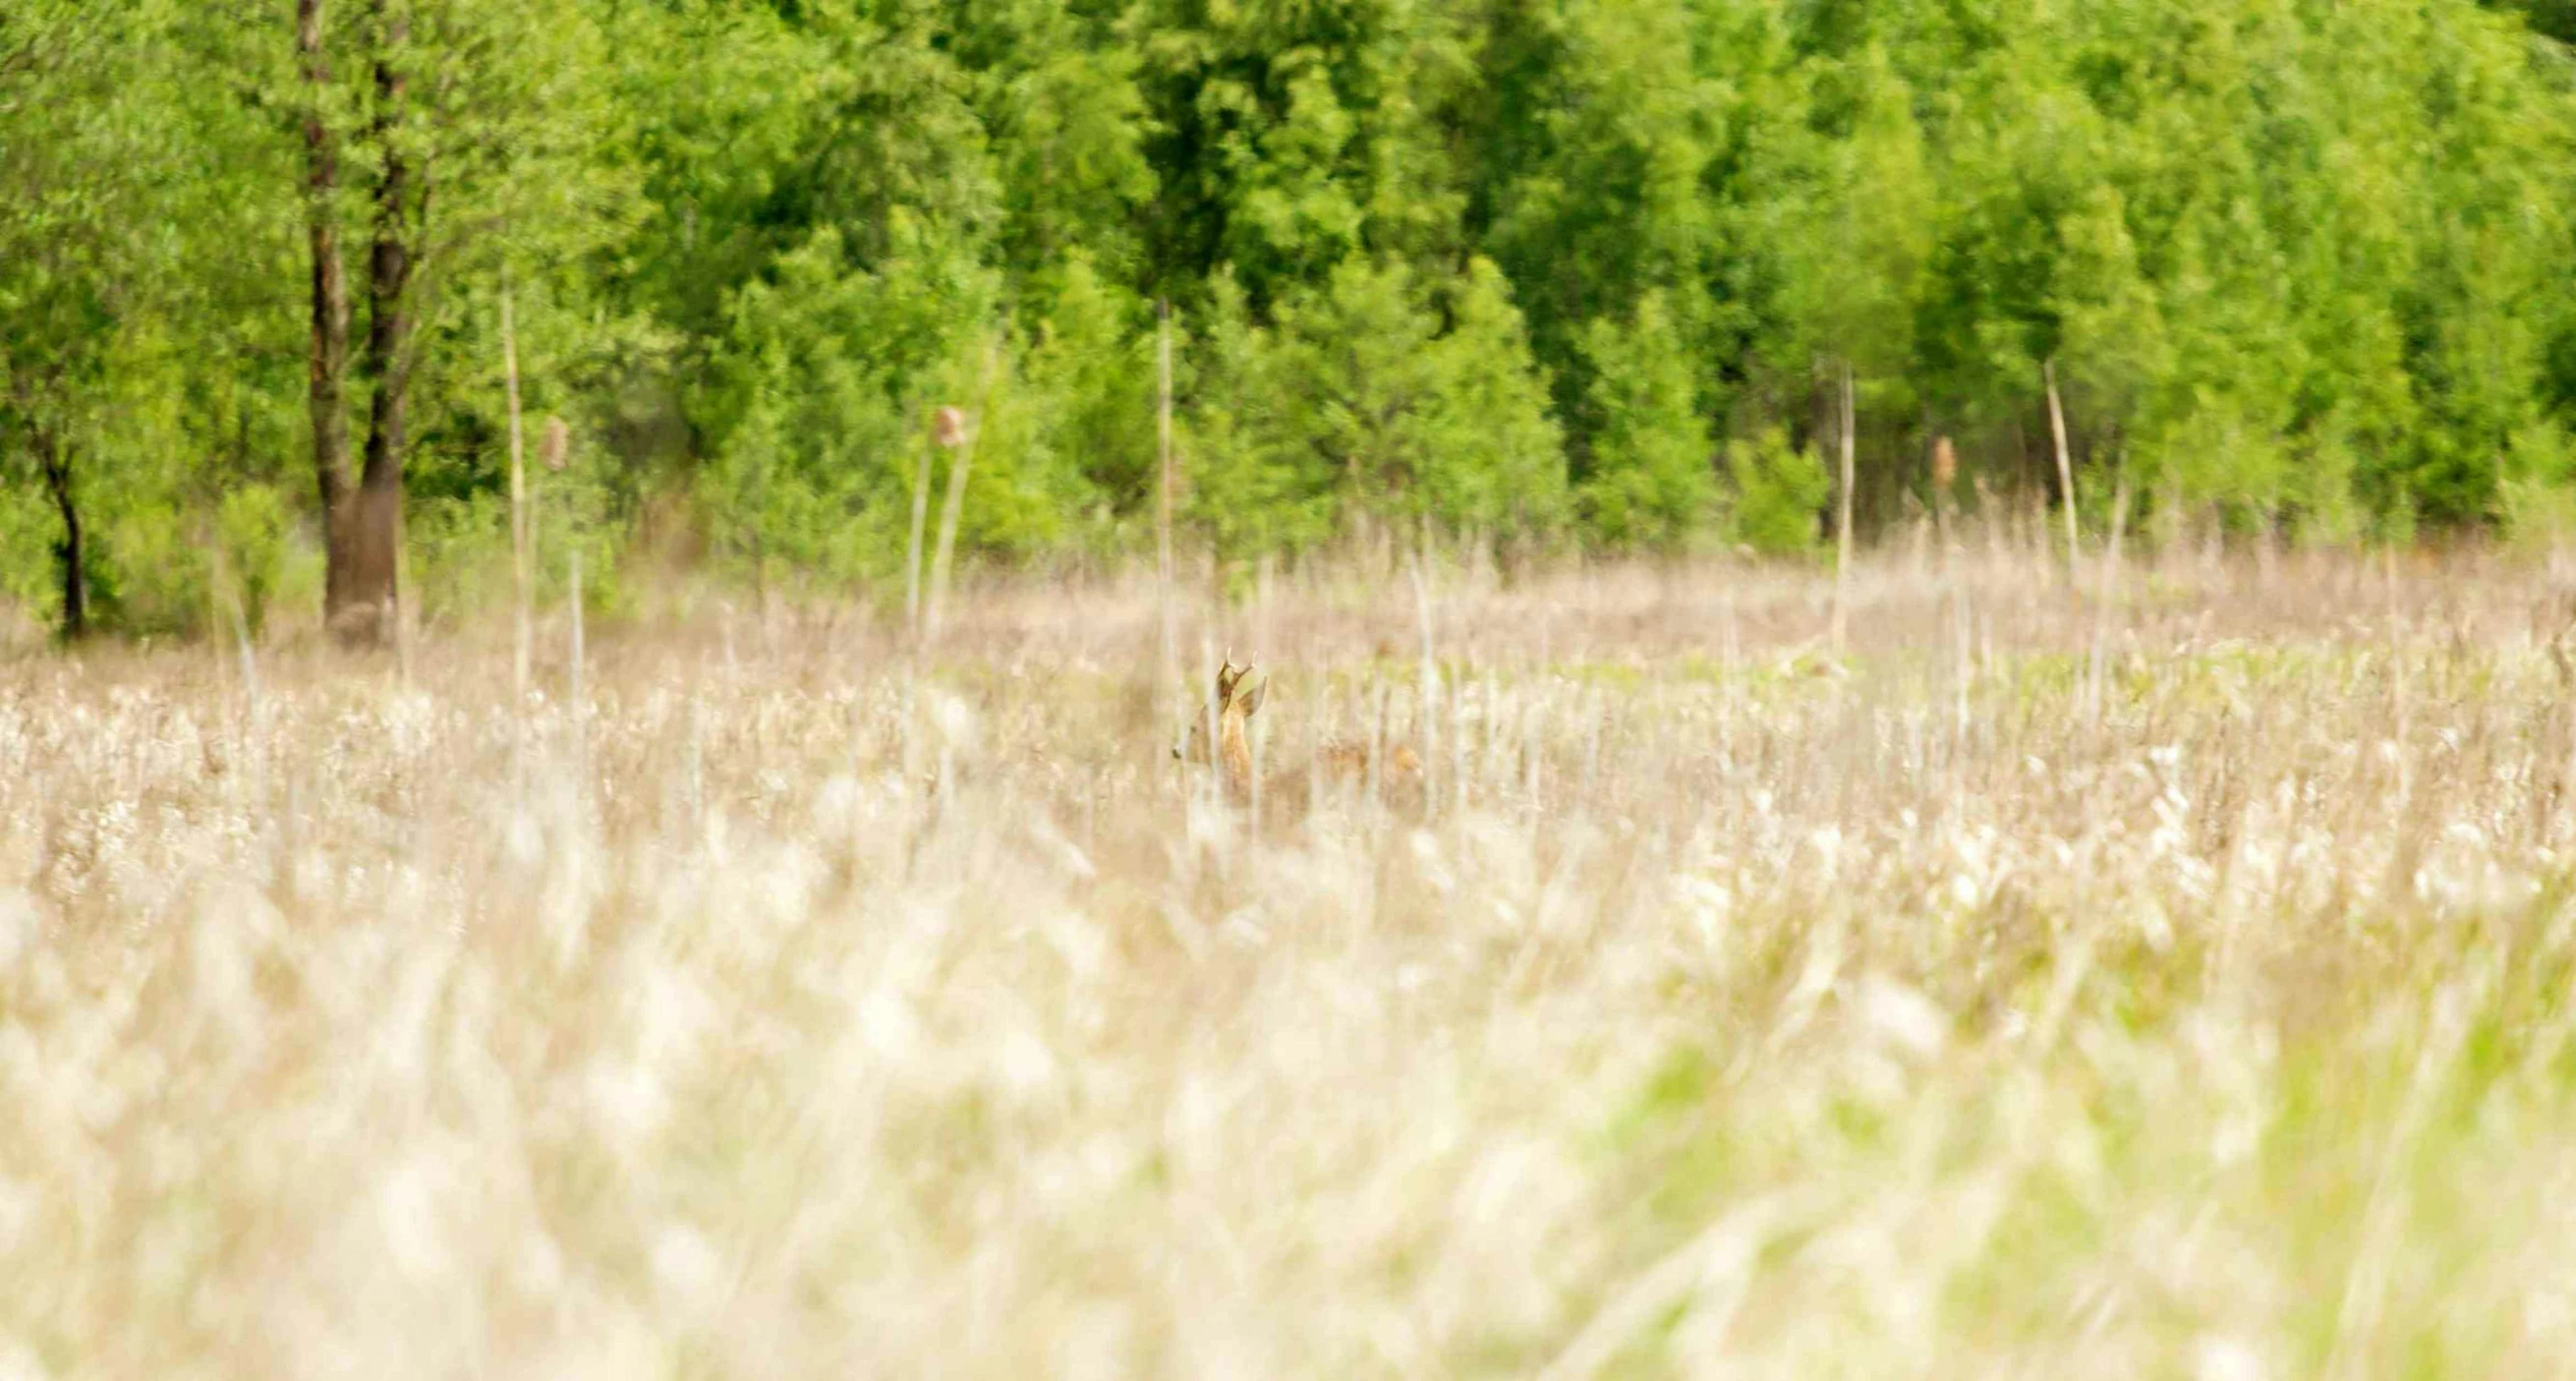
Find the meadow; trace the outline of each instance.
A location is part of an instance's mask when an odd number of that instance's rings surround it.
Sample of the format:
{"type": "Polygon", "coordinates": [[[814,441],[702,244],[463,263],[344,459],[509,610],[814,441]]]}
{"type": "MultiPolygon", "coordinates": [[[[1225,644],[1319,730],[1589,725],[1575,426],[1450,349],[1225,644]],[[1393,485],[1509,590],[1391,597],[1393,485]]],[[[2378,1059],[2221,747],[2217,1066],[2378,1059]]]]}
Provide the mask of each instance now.
{"type": "Polygon", "coordinates": [[[1170,675],[1151,583],[976,588],[928,650],[860,613],[677,600],[572,639],[559,611],[542,623],[524,699],[506,627],[430,627],[392,654],[346,655],[291,627],[254,646],[20,652],[0,680],[0,1377],[256,1376],[2303,1376],[2552,1374],[2576,1349],[2576,935],[2566,859],[2576,840],[2576,602],[2541,562],[2179,556],[2073,598],[2063,571],[2001,548],[1947,561],[1888,551],[1855,572],[1845,652],[1827,644],[1830,575],[1723,565],[1282,577],[1179,608],[1170,675]],[[1354,792],[1233,809],[1172,756],[1189,700],[1228,652],[1272,675],[1257,742],[1273,763],[1353,733],[1420,748],[1427,799],[1399,808],[1354,792]]]}

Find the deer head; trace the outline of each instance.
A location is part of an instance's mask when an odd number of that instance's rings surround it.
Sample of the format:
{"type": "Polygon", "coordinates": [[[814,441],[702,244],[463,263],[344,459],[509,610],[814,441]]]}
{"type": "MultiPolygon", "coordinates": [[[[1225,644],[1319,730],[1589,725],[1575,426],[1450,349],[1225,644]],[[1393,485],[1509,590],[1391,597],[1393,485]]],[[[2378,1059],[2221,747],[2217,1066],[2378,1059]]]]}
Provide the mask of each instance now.
{"type": "Polygon", "coordinates": [[[1268,678],[1254,679],[1251,664],[1238,668],[1231,663],[1230,653],[1217,672],[1214,697],[1193,716],[1183,745],[1172,750],[1175,758],[1198,764],[1223,763],[1229,788],[1241,792],[1249,789],[1253,767],[1246,725],[1266,697],[1268,678]],[[1210,738],[1211,726],[1215,733],[1213,753],[1210,738]]]}

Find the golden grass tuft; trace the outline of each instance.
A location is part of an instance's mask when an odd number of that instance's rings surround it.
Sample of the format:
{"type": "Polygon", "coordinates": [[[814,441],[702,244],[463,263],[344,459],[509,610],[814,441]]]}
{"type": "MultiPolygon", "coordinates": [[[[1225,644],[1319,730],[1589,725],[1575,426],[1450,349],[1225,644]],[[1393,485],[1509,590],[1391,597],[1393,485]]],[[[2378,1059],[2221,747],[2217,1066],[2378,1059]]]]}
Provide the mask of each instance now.
{"type": "Polygon", "coordinates": [[[1377,724],[1423,748],[1419,822],[1341,798],[1272,830],[1185,786],[1150,690],[1159,616],[1145,586],[986,590],[959,611],[918,685],[894,642],[847,616],[594,631],[583,705],[540,657],[534,703],[513,711],[506,638],[434,632],[412,670],[274,646],[243,671],[202,651],[21,659],[0,673],[0,1371],[53,1376],[1218,1375],[1829,1374],[2548,1375],[2575,1351],[2576,912],[2567,905],[2576,691],[2550,652],[2564,604],[2544,580],[2503,566],[2187,565],[2125,582],[2097,711],[2081,702],[2094,631],[2001,547],[1961,573],[1962,618],[1920,570],[1865,564],[1851,584],[1850,658],[1812,676],[1825,579],[1709,568],[1438,586],[1423,660],[1415,595],[1317,577],[1183,631],[1282,668],[1260,748],[1281,765],[1377,724]]]}

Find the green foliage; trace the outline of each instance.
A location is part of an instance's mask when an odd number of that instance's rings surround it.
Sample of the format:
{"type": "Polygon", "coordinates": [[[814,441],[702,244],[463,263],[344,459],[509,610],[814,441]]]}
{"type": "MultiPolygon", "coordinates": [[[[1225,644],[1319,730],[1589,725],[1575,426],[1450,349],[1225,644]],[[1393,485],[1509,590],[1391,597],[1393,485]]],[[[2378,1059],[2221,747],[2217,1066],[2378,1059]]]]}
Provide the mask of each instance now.
{"type": "Polygon", "coordinates": [[[697,409],[707,422],[710,455],[697,480],[712,534],[724,549],[753,565],[782,562],[835,579],[897,571],[930,410],[964,396],[953,385],[980,344],[979,322],[993,296],[993,281],[955,237],[905,216],[883,270],[854,264],[838,231],[826,229],[775,265],[775,281],[748,283],[732,302],[727,330],[711,362],[708,396],[697,409]]]}
{"type": "Polygon", "coordinates": [[[1288,296],[1280,305],[1277,344],[1285,370],[1276,383],[1290,392],[1287,432],[1275,439],[1281,448],[1305,439],[1344,480],[1341,501],[1352,510],[1401,519],[1425,513],[1433,501],[1430,478],[1443,459],[1435,445],[1449,439],[1441,387],[1445,380],[1434,349],[1439,322],[1411,270],[1398,263],[1371,263],[1354,257],[1343,262],[1324,285],[1288,296]]]}
{"type": "Polygon", "coordinates": [[[294,511],[289,498],[274,485],[251,484],[227,492],[218,503],[214,520],[214,538],[226,569],[231,576],[247,631],[255,633],[262,627],[271,599],[290,578],[290,536],[294,511]]]}
{"type": "Polygon", "coordinates": [[[1188,343],[1194,365],[1191,389],[1194,400],[1181,441],[1189,478],[1183,514],[1221,561],[1260,551],[1298,552],[1317,546],[1329,535],[1335,515],[1336,469],[1320,447],[1302,444],[1292,391],[1300,382],[1285,349],[1254,322],[1233,274],[1221,272],[1213,283],[1202,329],[1188,343]]]}
{"type": "Polygon", "coordinates": [[[1591,377],[1592,467],[1581,488],[1590,531],[1607,544],[1673,550],[1706,528],[1715,500],[1714,450],[1705,421],[1697,412],[1689,364],[1659,293],[1649,293],[1640,303],[1633,323],[1597,319],[1585,334],[1584,359],[1591,377]]]}
{"type": "Polygon", "coordinates": [[[2521,429],[2514,435],[2505,463],[2500,493],[2508,532],[2522,540],[2561,547],[2576,537],[2576,452],[2563,428],[2554,421],[2541,421],[2521,429]]]}
{"type": "Polygon", "coordinates": [[[1815,553],[1821,542],[1821,516],[1833,489],[1822,461],[1810,450],[1793,447],[1783,429],[1773,427],[1753,439],[1731,441],[1726,448],[1726,461],[1734,492],[1728,514],[1728,538],[1738,545],[1765,556],[1797,556],[1815,553]]]}
{"type": "Polygon", "coordinates": [[[1569,502],[1560,430],[1549,414],[1546,381],[1531,356],[1524,323],[1496,266],[1480,257],[1471,261],[1463,277],[1447,285],[1444,296],[1449,328],[1427,350],[1422,510],[1453,527],[1517,533],[1525,538],[1548,538],[1563,522],[1569,502]]]}
{"type": "Polygon", "coordinates": [[[1079,469],[1081,482],[1117,515],[1152,514],[1156,471],[1153,338],[1149,312],[1143,300],[1102,277],[1087,256],[1075,253],[1056,273],[1042,305],[1025,372],[1034,444],[1042,442],[1079,469]]]}
{"type": "MultiPolygon", "coordinates": [[[[421,169],[407,383],[415,580],[452,603],[485,598],[484,563],[508,476],[497,305],[509,284],[529,419],[567,418],[583,459],[564,487],[596,586],[648,502],[680,509],[730,570],[842,589],[898,581],[925,460],[935,510],[951,455],[929,441],[938,407],[968,409],[978,433],[958,536],[966,561],[1024,563],[1144,552],[1156,507],[1155,303],[1172,304],[1183,535],[1227,561],[1426,527],[1671,552],[1720,541],[1794,552],[1812,544],[1812,429],[1844,364],[1858,381],[1860,517],[1886,522],[1935,434],[1956,438],[1966,485],[2015,490],[2047,472],[2043,370],[2059,380],[2086,521],[2101,521],[2115,465],[2173,531],[2177,507],[2333,544],[2484,526],[2554,532],[2575,481],[2562,440],[2576,424],[2576,223],[2576,85],[2551,7],[2357,0],[2331,7],[2167,0],[2113,6],[1777,5],[1761,0],[1066,5],[415,0],[401,42],[355,0],[323,5],[327,82],[307,82],[290,7],[20,0],[0,30],[0,577],[11,598],[48,605],[61,594],[46,456],[71,456],[99,622],[136,631],[202,621],[208,572],[233,570],[257,617],[317,545],[306,387],[311,215],[324,213],[357,289],[370,251],[372,171],[397,152],[421,169]],[[307,201],[306,115],[342,154],[336,192],[307,201]],[[378,58],[409,83],[399,109],[377,87],[378,58]]],[[[560,590],[566,529],[541,533],[548,591],[560,590]]],[[[351,425],[363,435],[379,379],[351,377],[351,425]]]]}
{"type": "Polygon", "coordinates": [[[1192,509],[1222,553],[1274,545],[1296,550],[1322,540],[1335,515],[1403,526],[1426,519],[1449,527],[1546,535],[1563,519],[1566,495],[1561,444],[1528,349],[1523,324],[1494,265],[1479,259],[1456,281],[1427,284],[1402,265],[1353,259],[1340,266],[1325,285],[1283,301],[1275,329],[1255,326],[1230,278],[1219,280],[1208,368],[1200,378],[1195,413],[1216,423],[1198,430],[1191,457],[1198,486],[1192,509]],[[1244,519],[1244,508],[1285,509],[1276,523],[1244,519]]]}

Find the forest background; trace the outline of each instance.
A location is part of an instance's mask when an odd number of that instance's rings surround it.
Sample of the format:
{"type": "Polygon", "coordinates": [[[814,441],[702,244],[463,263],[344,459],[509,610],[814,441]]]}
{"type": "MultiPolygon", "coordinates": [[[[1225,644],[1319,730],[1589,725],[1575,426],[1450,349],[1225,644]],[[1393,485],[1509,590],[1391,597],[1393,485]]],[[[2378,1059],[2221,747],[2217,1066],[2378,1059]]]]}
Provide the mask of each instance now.
{"type": "Polygon", "coordinates": [[[2063,502],[2052,401],[2081,524],[2183,540],[2329,545],[2556,534],[2576,510],[2575,5],[2421,0],[484,0],[10,0],[0,7],[0,594],[58,633],[183,634],[285,608],[330,612],[360,637],[391,595],[429,615],[471,609],[509,581],[513,364],[550,598],[577,552],[604,607],[646,557],[825,597],[895,599],[957,463],[960,559],[987,568],[1106,568],[1153,555],[1159,506],[1158,341],[1168,322],[1175,542],[1219,577],[1348,545],[1459,541],[1519,559],[1587,552],[1814,554],[1830,531],[1846,424],[1864,537],[1946,510],[2046,530],[2063,502]],[[971,445],[939,445],[947,406],[972,419],[971,445]]]}

